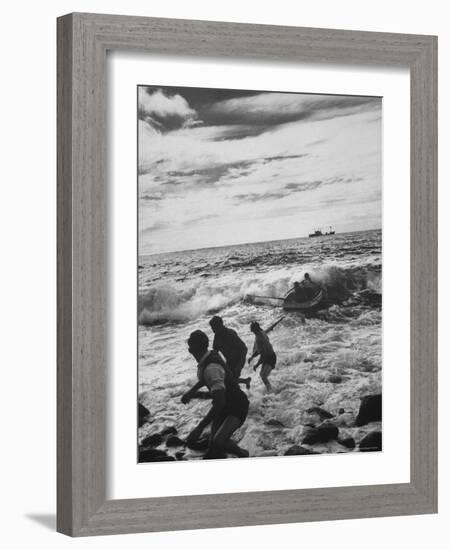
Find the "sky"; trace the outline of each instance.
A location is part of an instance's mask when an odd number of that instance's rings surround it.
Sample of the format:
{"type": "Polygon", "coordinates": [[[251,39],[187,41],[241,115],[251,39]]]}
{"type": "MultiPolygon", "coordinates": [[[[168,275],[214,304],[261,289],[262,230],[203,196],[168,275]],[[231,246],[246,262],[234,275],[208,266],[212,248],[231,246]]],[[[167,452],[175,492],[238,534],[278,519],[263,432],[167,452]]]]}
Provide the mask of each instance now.
{"type": "Polygon", "coordinates": [[[138,141],[139,255],[302,237],[319,228],[325,231],[331,226],[338,232],[381,228],[381,97],[324,95],[196,88],[138,86],[138,141]]]}

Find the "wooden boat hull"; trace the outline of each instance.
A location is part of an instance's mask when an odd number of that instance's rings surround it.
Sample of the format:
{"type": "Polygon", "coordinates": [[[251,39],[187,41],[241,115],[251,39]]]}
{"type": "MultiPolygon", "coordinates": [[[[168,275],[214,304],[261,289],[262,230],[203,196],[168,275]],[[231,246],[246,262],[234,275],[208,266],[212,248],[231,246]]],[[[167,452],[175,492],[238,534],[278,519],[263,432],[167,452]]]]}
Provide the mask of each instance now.
{"type": "Polygon", "coordinates": [[[314,297],[307,301],[301,302],[297,302],[293,300],[289,300],[288,298],[284,301],[283,308],[286,311],[308,311],[313,309],[317,307],[323,299],[324,293],[322,289],[321,288],[317,294],[314,297]]]}

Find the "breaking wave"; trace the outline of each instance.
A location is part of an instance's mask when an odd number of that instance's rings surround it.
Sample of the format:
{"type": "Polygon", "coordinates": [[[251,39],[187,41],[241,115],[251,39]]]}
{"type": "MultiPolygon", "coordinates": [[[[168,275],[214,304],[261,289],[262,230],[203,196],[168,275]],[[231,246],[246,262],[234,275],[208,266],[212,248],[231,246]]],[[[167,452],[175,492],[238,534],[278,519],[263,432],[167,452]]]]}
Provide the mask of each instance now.
{"type": "MultiPolygon", "coordinates": [[[[244,300],[248,294],[283,297],[298,278],[297,270],[280,269],[275,271],[259,274],[227,274],[221,277],[213,276],[206,279],[198,277],[186,283],[156,283],[139,296],[138,316],[139,324],[149,326],[167,323],[183,323],[197,319],[202,316],[219,312],[244,300]]],[[[381,300],[381,270],[379,265],[364,267],[342,268],[334,265],[308,269],[313,280],[326,288],[329,304],[340,304],[348,300],[351,306],[365,301],[368,305],[377,305],[381,300]]]]}

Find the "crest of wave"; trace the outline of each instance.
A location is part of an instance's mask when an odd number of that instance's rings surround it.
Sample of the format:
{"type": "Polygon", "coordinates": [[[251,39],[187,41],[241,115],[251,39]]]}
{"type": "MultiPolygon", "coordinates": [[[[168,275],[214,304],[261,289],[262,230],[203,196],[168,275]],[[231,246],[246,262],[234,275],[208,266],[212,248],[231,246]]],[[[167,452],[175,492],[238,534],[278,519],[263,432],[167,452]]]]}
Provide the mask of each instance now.
{"type": "MultiPolygon", "coordinates": [[[[197,319],[203,315],[216,313],[242,300],[249,294],[283,297],[291,289],[294,281],[300,279],[303,271],[299,274],[297,269],[286,268],[259,274],[249,273],[238,273],[226,276],[219,276],[205,280],[201,278],[196,279],[187,284],[167,283],[154,284],[146,293],[139,296],[139,324],[148,326],[170,322],[182,323],[197,319]]],[[[338,290],[366,288],[367,282],[366,271],[361,268],[355,270],[346,270],[333,266],[323,267],[308,270],[313,279],[330,288],[336,286],[338,290]]]]}

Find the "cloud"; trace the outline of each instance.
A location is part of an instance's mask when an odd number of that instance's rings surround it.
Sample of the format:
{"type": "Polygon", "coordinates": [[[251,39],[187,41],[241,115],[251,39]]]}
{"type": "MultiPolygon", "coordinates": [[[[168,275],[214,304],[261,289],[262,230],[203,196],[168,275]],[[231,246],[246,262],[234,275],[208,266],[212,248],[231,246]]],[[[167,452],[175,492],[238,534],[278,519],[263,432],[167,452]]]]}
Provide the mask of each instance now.
{"type": "Polygon", "coordinates": [[[301,120],[325,120],[366,111],[379,110],[381,103],[380,98],[357,96],[341,96],[311,95],[287,93],[263,93],[255,96],[235,98],[218,102],[212,105],[202,116],[208,125],[235,124],[241,126],[245,124],[258,127],[265,127],[278,125],[301,120]]]}
{"type": "Polygon", "coordinates": [[[279,199],[284,197],[288,195],[289,193],[285,191],[275,191],[271,192],[260,193],[256,193],[238,194],[234,197],[240,201],[255,202],[268,200],[279,199]]]}
{"type": "Polygon", "coordinates": [[[197,113],[180,94],[176,94],[170,95],[159,89],[155,91],[151,91],[145,87],[139,87],[138,94],[138,107],[139,119],[144,121],[153,128],[161,132],[164,132],[183,127],[189,128],[202,123],[197,119],[197,113]]]}

